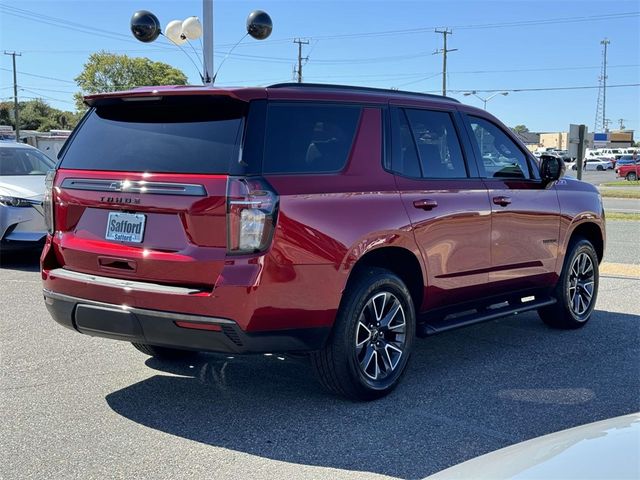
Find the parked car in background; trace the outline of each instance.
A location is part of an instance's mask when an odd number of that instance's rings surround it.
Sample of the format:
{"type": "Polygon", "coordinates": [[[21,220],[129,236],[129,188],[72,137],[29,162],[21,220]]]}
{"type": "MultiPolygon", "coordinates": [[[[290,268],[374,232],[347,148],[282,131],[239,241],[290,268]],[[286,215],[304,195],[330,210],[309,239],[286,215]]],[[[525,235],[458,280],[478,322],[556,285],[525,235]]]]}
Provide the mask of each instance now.
{"type": "Polygon", "coordinates": [[[572,159],[569,154],[567,150],[555,150],[554,153],[560,157],[566,163],[571,161],[572,159]]]}
{"type": "Polygon", "coordinates": [[[640,412],[576,427],[536,438],[495,451],[454,466],[428,477],[429,480],[535,479],[588,479],[607,480],[640,479],[640,412]]]}
{"type": "Polygon", "coordinates": [[[44,203],[49,231],[41,259],[45,304],[55,321],[77,332],[132,342],[137,349],[156,358],[181,356],[193,351],[246,353],[287,351],[307,354],[320,382],[333,392],[356,400],[371,400],[389,393],[398,383],[410,357],[415,338],[511,314],[534,310],[552,328],[575,329],[586,325],[594,309],[605,242],[604,210],[596,187],[564,176],[564,163],[555,156],[541,156],[540,164],[512,132],[488,112],[443,96],[358,87],[296,83],[257,88],[151,87],[87,97],[89,111],[61,153],[58,169],[48,176],[44,203]]]}
{"type": "Polygon", "coordinates": [[[614,155],[607,155],[600,153],[596,151],[588,151],[586,155],[585,154],[585,159],[590,160],[610,161],[612,164],[614,168],[617,160],[614,155]]]}
{"type": "Polygon", "coordinates": [[[640,159],[634,163],[626,164],[619,166],[617,170],[617,176],[621,178],[625,178],[626,180],[633,181],[637,181],[640,177],[640,159]]]}
{"type": "Polygon", "coordinates": [[[45,174],[55,166],[54,162],[36,148],[26,145],[13,142],[0,142],[0,249],[5,250],[11,248],[34,247],[41,247],[46,235],[46,230],[42,203],[45,186],[45,174]]]}
{"type": "Polygon", "coordinates": [[[617,174],[618,172],[619,167],[623,166],[624,165],[629,165],[633,164],[640,159],[640,156],[636,155],[635,160],[633,154],[629,154],[621,157],[620,158],[616,163],[614,169],[617,174]]]}
{"type": "MultiPolygon", "coordinates": [[[[608,160],[604,160],[596,158],[585,158],[583,170],[588,171],[604,171],[609,169],[613,169],[613,163],[608,160]]],[[[577,170],[577,162],[573,161],[566,164],[566,169],[577,170]]]]}
{"type": "Polygon", "coordinates": [[[611,159],[616,160],[618,159],[622,156],[633,152],[631,152],[626,149],[617,148],[613,149],[608,148],[606,149],[602,149],[601,151],[601,155],[611,159]]]}

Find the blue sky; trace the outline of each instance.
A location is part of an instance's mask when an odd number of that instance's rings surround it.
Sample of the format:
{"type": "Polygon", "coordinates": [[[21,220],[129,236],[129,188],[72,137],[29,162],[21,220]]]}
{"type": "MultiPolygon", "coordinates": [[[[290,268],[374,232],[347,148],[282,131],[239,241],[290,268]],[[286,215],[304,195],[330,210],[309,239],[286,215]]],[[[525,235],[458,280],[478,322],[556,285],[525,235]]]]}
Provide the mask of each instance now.
{"type": "MultiPolygon", "coordinates": [[[[640,1],[418,1],[346,1],[336,2],[264,0],[257,2],[215,0],[216,66],[228,50],[244,33],[246,15],[256,7],[271,13],[275,30],[269,40],[261,42],[246,38],[228,59],[219,74],[218,85],[259,85],[291,80],[297,52],[293,37],[309,38],[311,44],[303,50],[310,59],[303,69],[305,81],[353,84],[421,91],[440,91],[442,57],[431,53],[442,46],[442,36],[433,32],[434,27],[452,27],[448,48],[459,49],[449,54],[448,89],[456,91],[584,86],[597,86],[601,60],[601,38],[610,38],[608,84],[640,84],[640,1]],[[597,17],[632,12],[637,15],[602,19],[597,17]]],[[[145,8],[157,14],[163,26],[171,20],[201,14],[201,0],[156,0],[64,1],[0,0],[0,49],[21,51],[23,55],[17,59],[21,97],[42,97],[58,108],[73,109],[72,95],[77,89],[73,81],[89,54],[100,49],[163,61],[182,69],[193,83],[200,83],[197,71],[183,53],[162,39],[153,44],[141,44],[130,36],[129,19],[134,11],[145,8]],[[55,19],[90,26],[90,34],[62,26],[55,19]],[[36,12],[11,16],[11,7],[36,12]]],[[[585,123],[591,132],[595,117],[597,89],[513,92],[507,96],[497,95],[486,107],[509,125],[525,124],[533,131],[567,130],[569,123],[585,123]]],[[[640,86],[607,89],[607,114],[616,128],[621,117],[626,127],[640,131],[640,86]]],[[[11,57],[0,55],[0,99],[12,96],[11,57]]],[[[473,105],[483,106],[481,100],[455,92],[449,94],[473,105]]]]}

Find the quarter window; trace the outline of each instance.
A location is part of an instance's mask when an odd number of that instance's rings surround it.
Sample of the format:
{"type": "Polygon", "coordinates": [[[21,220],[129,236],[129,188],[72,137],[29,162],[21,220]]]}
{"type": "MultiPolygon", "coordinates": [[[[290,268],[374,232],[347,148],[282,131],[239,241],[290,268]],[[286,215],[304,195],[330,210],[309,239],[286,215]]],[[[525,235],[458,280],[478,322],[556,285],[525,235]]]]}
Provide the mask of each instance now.
{"type": "Polygon", "coordinates": [[[273,104],[268,107],[265,148],[263,164],[264,173],[278,174],[291,173],[320,173],[337,172],[344,168],[350,152],[360,116],[361,108],[357,106],[343,105],[300,104],[273,104]]]}
{"type": "Polygon", "coordinates": [[[526,157],[513,141],[497,126],[481,118],[470,116],[470,122],[473,133],[473,136],[481,155],[482,161],[480,165],[481,175],[486,178],[522,178],[527,179],[531,178],[526,157]]]}

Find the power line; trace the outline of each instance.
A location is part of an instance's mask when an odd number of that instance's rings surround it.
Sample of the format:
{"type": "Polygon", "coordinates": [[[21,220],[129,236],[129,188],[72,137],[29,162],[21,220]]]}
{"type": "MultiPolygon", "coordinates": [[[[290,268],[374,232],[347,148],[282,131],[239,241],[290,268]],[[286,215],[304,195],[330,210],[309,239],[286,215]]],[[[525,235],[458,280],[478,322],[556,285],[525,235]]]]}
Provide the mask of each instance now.
{"type": "MultiPolygon", "coordinates": [[[[46,79],[65,83],[76,84],[75,82],[68,80],[61,79],[53,77],[46,76],[30,73],[20,71],[19,74],[33,77],[46,79]]],[[[12,70],[6,68],[0,67],[0,70],[6,71],[10,71],[12,70]]]]}
{"type": "Polygon", "coordinates": [[[74,102],[68,101],[70,100],[65,100],[52,97],[45,95],[43,95],[36,91],[29,89],[25,88],[21,89],[23,90],[39,96],[36,98],[42,98],[73,105],[75,105],[74,102]]]}
{"type": "MultiPolygon", "coordinates": [[[[566,17],[543,19],[508,22],[480,24],[454,25],[449,27],[453,29],[463,29],[467,30],[478,29],[505,28],[512,27],[546,25],[553,25],[561,23],[576,23],[608,20],[635,17],[640,16],[640,12],[623,12],[619,13],[594,15],[592,16],[584,16],[566,17]]],[[[425,27],[393,30],[330,35],[313,35],[313,38],[320,40],[325,40],[387,36],[419,34],[429,32],[439,27],[439,25],[425,27]]]]}
{"type": "Polygon", "coordinates": [[[19,89],[22,88],[29,88],[41,91],[58,93],[73,94],[77,92],[78,91],[67,90],[63,90],[44,88],[39,86],[27,85],[18,85],[19,89]]]}
{"type": "MultiPolygon", "coordinates": [[[[597,85],[595,86],[576,86],[554,87],[527,88],[507,89],[470,89],[448,90],[452,93],[462,93],[472,91],[489,93],[492,92],[518,92],[541,91],[550,91],[573,90],[596,89],[601,87],[597,85]]],[[[640,87],[640,83],[631,83],[629,84],[624,84],[608,85],[608,88],[640,87]]],[[[432,90],[426,91],[423,93],[435,93],[440,92],[437,90],[432,90]]]]}
{"type": "MultiPolygon", "coordinates": [[[[3,10],[5,14],[28,20],[39,23],[75,31],[86,34],[114,40],[129,42],[136,42],[131,36],[120,33],[93,27],[95,26],[88,27],[82,24],[55,17],[44,15],[37,12],[6,5],[0,5],[0,10],[3,10]]],[[[166,47],[165,50],[171,49],[166,47]]]]}
{"type": "MultiPolygon", "coordinates": [[[[465,30],[502,28],[547,25],[554,25],[564,23],[576,23],[602,21],[629,18],[640,16],[640,12],[619,12],[619,13],[584,16],[564,17],[508,22],[498,22],[483,24],[452,25],[451,29],[461,29],[465,30]]],[[[134,41],[130,36],[121,33],[93,27],[88,27],[82,24],[28,10],[6,5],[0,5],[0,9],[5,9],[5,13],[29,20],[37,21],[59,27],[75,30],[87,34],[113,38],[124,41],[134,41]]],[[[406,35],[425,33],[434,30],[438,25],[417,28],[330,35],[313,35],[314,40],[328,40],[354,38],[361,38],[385,36],[406,35]]],[[[268,45],[289,42],[296,39],[293,37],[267,40],[258,45],[268,45]]],[[[220,47],[233,45],[231,44],[219,44],[220,47]]]]}

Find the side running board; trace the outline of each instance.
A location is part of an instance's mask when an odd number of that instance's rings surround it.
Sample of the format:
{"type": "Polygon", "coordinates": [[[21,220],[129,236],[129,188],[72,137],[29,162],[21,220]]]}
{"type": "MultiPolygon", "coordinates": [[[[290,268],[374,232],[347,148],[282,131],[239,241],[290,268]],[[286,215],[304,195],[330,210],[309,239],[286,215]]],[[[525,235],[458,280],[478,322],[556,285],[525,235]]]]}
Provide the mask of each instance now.
{"type": "Polygon", "coordinates": [[[504,302],[448,315],[438,318],[429,318],[428,316],[418,322],[417,335],[420,337],[431,335],[466,326],[487,321],[506,316],[524,312],[555,304],[557,300],[550,296],[540,298],[533,298],[527,297],[505,301],[504,302]]]}

